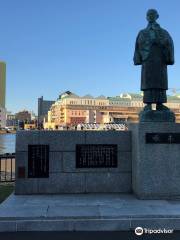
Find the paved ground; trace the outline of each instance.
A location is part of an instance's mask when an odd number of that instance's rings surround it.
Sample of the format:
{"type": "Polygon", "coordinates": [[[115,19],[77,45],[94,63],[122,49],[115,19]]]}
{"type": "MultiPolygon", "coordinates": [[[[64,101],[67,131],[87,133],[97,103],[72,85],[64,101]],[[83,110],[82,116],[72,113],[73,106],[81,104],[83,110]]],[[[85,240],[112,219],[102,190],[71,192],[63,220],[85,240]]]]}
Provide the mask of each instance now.
{"type": "Polygon", "coordinates": [[[175,201],[157,200],[138,200],[133,195],[117,194],[84,194],[44,195],[35,195],[15,196],[13,193],[7,200],[0,205],[0,231],[71,231],[92,231],[107,230],[112,231],[129,230],[133,230],[138,226],[149,228],[164,228],[180,230],[180,200],[175,201]]]}

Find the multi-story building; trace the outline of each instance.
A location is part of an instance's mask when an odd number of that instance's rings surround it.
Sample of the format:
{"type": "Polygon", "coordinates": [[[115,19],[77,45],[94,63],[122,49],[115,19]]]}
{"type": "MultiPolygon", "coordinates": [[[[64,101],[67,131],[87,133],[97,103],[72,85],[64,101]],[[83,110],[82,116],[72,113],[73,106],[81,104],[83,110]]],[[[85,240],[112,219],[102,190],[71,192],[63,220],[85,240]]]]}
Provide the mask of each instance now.
{"type": "Polygon", "coordinates": [[[6,85],[6,66],[5,62],[0,62],[0,128],[4,128],[6,125],[6,114],[5,101],[6,85]]]}
{"type": "Polygon", "coordinates": [[[94,98],[90,95],[86,95],[82,97],[80,97],[77,95],[68,91],[66,92],[61,94],[58,99],[51,107],[49,113],[48,111],[48,116],[44,123],[44,128],[58,128],[62,126],[69,126],[76,125],[79,123],[100,123],[102,120],[102,115],[99,111],[99,109],[105,108],[108,104],[109,102],[107,98],[103,96],[100,96],[96,98],[94,98]]]}
{"type": "MultiPolygon", "coordinates": [[[[128,94],[121,94],[120,96],[112,97],[108,97],[109,101],[109,104],[112,108],[109,113],[111,117],[111,120],[116,123],[122,120],[136,122],[138,121],[138,113],[142,110],[144,106],[143,99],[143,94],[138,94],[130,93],[128,94]],[[115,107],[119,111],[115,112],[115,107]]],[[[176,122],[180,122],[180,95],[169,96],[168,94],[167,99],[167,103],[164,104],[168,107],[175,113],[176,117],[176,122]]],[[[153,108],[155,109],[155,104],[153,104],[153,108]]]]}
{"type": "Polygon", "coordinates": [[[17,129],[18,127],[18,129],[22,129],[23,131],[25,124],[31,124],[31,113],[29,111],[25,110],[24,110],[22,111],[21,111],[15,114],[15,118],[18,123],[17,129]]]}
{"type": "Polygon", "coordinates": [[[24,128],[25,130],[29,130],[36,129],[36,123],[34,122],[35,123],[31,122],[33,123],[26,123],[24,124],[24,128]]]}
{"type": "Polygon", "coordinates": [[[7,127],[6,126],[6,109],[1,107],[0,108],[0,129],[3,128],[7,127]]]}
{"type": "Polygon", "coordinates": [[[30,111],[31,116],[31,120],[36,121],[37,119],[37,118],[36,114],[32,111],[30,111]]]}
{"type": "Polygon", "coordinates": [[[6,115],[6,126],[10,128],[14,129],[18,127],[18,120],[16,118],[15,114],[10,113],[12,112],[7,112],[6,115]]]}
{"type": "Polygon", "coordinates": [[[5,101],[6,85],[6,64],[4,62],[0,62],[0,107],[5,108],[5,101]]]}
{"type": "Polygon", "coordinates": [[[38,121],[41,122],[42,122],[45,117],[47,116],[48,112],[49,111],[51,106],[55,101],[44,100],[42,95],[39,99],[38,97],[38,121]]]}
{"type": "Polygon", "coordinates": [[[31,120],[31,113],[26,110],[22,110],[24,111],[21,111],[15,114],[15,116],[16,120],[26,122],[30,122],[31,120]]]}
{"type": "MultiPolygon", "coordinates": [[[[44,129],[57,129],[63,126],[74,126],[80,123],[120,123],[129,121],[130,122],[138,122],[138,113],[142,110],[144,106],[143,101],[143,95],[131,93],[127,94],[120,94],[120,96],[110,97],[100,96],[94,99],[91,95],[87,95],[83,97],[80,97],[77,95],[68,91],[59,96],[58,100],[53,104],[48,112],[48,117],[44,121],[44,129]]],[[[168,96],[168,102],[166,105],[174,111],[176,115],[176,121],[180,123],[180,98],[177,96],[168,96]]]]}

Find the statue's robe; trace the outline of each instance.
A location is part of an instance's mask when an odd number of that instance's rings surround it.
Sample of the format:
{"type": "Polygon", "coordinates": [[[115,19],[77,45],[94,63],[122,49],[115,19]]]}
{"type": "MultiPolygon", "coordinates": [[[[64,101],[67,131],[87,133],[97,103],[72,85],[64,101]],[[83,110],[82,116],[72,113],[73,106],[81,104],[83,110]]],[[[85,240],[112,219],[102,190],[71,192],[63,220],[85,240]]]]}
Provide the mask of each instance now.
{"type": "Polygon", "coordinates": [[[144,91],[144,100],[143,98],[144,103],[160,103],[167,102],[166,91],[168,88],[167,65],[171,65],[174,64],[174,50],[173,41],[171,37],[168,32],[160,27],[156,22],[152,24],[148,24],[147,28],[140,31],[137,37],[136,41],[134,57],[134,65],[142,65],[141,78],[141,90],[144,91]]]}

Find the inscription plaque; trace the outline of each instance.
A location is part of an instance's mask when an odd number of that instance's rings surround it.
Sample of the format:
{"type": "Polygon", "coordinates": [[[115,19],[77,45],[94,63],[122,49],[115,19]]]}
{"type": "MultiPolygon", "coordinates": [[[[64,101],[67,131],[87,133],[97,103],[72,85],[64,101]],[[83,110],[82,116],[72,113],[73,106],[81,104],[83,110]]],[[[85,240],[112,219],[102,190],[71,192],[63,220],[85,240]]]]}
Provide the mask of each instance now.
{"type": "Polygon", "coordinates": [[[28,145],[28,177],[31,178],[44,178],[49,177],[49,145],[28,145]]]}
{"type": "Polygon", "coordinates": [[[180,133],[146,133],[146,143],[161,144],[180,144],[180,133]]]}
{"type": "Polygon", "coordinates": [[[76,168],[116,168],[117,166],[117,145],[103,144],[77,144],[76,147],[76,168]]]}

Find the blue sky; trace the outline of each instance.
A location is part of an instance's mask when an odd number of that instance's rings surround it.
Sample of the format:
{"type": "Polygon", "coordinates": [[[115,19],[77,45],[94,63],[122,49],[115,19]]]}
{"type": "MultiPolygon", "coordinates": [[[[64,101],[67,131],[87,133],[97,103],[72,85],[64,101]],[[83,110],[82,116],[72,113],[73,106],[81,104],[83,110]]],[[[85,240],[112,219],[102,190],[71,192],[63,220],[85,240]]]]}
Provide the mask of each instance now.
{"type": "Polygon", "coordinates": [[[80,95],[91,94],[95,96],[102,94],[109,96],[116,96],[123,92],[139,92],[140,86],[140,67],[134,66],[132,61],[133,57],[135,39],[139,30],[145,27],[147,24],[145,17],[147,9],[151,8],[155,8],[159,11],[160,17],[158,21],[163,28],[167,29],[173,38],[175,47],[175,65],[169,67],[169,87],[173,87],[180,88],[180,29],[179,25],[180,21],[180,0],[167,1],[161,0],[153,0],[149,1],[145,0],[128,0],[124,1],[118,0],[0,0],[0,27],[1,31],[0,42],[0,60],[7,62],[7,93],[6,97],[7,109],[15,112],[24,109],[33,110],[37,113],[37,98],[43,95],[44,99],[53,100],[57,98],[60,92],[70,90],[80,95]]]}

